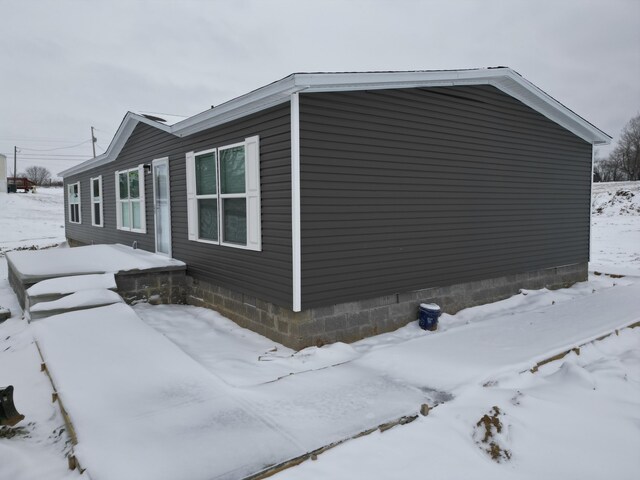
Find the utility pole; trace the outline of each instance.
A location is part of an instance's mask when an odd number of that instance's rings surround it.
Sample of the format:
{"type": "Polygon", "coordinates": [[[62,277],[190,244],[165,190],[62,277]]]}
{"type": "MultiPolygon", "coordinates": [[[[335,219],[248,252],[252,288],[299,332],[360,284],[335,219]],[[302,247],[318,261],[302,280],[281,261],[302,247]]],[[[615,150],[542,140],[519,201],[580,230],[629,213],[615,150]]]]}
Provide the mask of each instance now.
{"type": "Polygon", "coordinates": [[[96,156],[95,147],[97,140],[94,134],[94,128],[92,125],[91,130],[91,134],[93,153],[93,158],[97,157],[96,156]]]}
{"type": "Polygon", "coordinates": [[[14,193],[17,193],[17,146],[14,146],[14,172],[13,177],[14,193]]]}

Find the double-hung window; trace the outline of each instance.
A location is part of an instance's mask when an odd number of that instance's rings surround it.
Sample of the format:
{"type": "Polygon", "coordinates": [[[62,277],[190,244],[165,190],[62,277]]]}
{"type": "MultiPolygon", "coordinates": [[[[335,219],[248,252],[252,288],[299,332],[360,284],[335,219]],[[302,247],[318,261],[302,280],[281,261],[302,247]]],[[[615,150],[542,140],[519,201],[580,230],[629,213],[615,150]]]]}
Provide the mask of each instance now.
{"type": "Polygon", "coordinates": [[[116,207],[117,229],[140,233],[146,233],[145,201],[144,186],[144,170],[142,164],[141,166],[132,169],[116,172],[115,176],[117,209],[116,207]]]}
{"type": "Polygon", "coordinates": [[[102,191],[102,177],[98,176],[90,179],[91,193],[91,205],[92,221],[92,225],[102,227],[103,225],[102,191]]]}
{"type": "Polygon", "coordinates": [[[260,186],[259,137],[249,137],[243,142],[198,152],[190,152],[186,154],[189,239],[196,241],[252,250],[261,250],[260,186]]]}
{"type": "Polygon", "coordinates": [[[80,188],[80,183],[76,182],[67,186],[67,194],[69,218],[69,223],[74,223],[81,224],[81,211],[80,188]]]}

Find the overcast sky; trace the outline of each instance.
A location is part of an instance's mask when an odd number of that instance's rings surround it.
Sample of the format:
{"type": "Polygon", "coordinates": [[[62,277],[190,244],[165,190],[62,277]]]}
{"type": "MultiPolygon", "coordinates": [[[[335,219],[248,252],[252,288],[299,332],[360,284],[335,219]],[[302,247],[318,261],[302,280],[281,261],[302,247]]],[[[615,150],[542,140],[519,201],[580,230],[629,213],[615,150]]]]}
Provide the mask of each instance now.
{"type": "Polygon", "coordinates": [[[47,166],[54,173],[91,156],[90,126],[97,127],[98,154],[104,152],[127,110],[184,115],[192,115],[297,71],[411,70],[468,68],[501,65],[510,67],[614,138],[614,145],[624,124],[640,111],[640,1],[636,0],[467,0],[338,0],[244,0],[152,0],[73,1],[0,0],[0,153],[6,154],[13,170],[13,146],[18,145],[18,172],[32,164],[47,166]],[[61,148],[84,142],[74,149],[61,148]],[[60,160],[65,154],[74,160],[60,160]]]}

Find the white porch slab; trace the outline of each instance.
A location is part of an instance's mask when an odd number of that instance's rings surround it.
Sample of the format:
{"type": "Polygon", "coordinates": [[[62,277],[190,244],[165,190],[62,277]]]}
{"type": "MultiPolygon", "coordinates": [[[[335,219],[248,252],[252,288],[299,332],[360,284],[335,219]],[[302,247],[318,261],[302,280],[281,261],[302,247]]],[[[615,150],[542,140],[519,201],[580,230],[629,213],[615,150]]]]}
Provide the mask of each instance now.
{"type": "Polygon", "coordinates": [[[13,251],[6,254],[7,260],[13,267],[22,282],[27,283],[57,277],[104,273],[112,273],[141,270],[185,268],[184,262],[161,255],[119,244],[110,245],[94,245],[63,249],[56,249],[33,251],[13,251]]]}

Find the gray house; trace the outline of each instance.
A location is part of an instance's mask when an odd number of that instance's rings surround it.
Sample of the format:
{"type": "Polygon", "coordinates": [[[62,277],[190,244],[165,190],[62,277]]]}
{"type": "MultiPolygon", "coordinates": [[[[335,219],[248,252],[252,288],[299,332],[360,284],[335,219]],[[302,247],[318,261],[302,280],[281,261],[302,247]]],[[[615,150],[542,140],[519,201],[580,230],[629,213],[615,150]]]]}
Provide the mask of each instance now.
{"type": "Polygon", "coordinates": [[[292,347],[356,339],[397,328],[417,318],[418,303],[435,300],[448,312],[508,296],[523,288],[557,287],[586,279],[589,252],[592,146],[609,143],[610,137],[507,67],[474,70],[295,74],[174,124],[128,112],[105,154],[62,172],[66,194],[66,235],[70,244],[123,243],[183,260],[189,267],[185,302],[210,307],[251,329],[292,347]]]}

